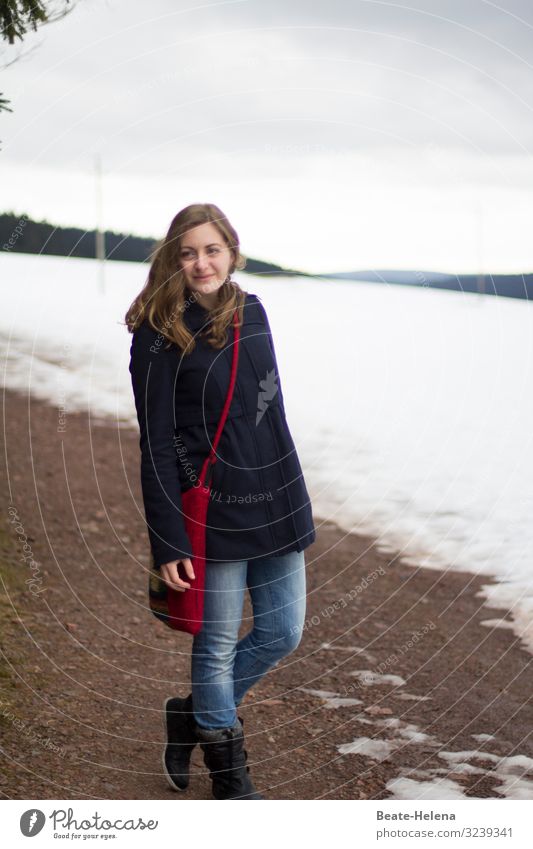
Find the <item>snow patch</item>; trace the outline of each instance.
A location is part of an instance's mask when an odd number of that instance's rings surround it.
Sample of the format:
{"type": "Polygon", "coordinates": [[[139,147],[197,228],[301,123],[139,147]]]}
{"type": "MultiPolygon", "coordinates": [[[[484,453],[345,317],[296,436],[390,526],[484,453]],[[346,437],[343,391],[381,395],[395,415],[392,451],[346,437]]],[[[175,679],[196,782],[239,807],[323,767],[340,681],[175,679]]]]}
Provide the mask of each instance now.
{"type": "Polygon", "coordinates": [[[437,779],[430,781],[418,781],[404,777],[400,777],[389,780],[386,785],[386,789],[391,792],[394,798],[400,800],[425,799],[453,800],[467,798],[462,789],[458,784],[449,779],[437,779]]]}
{"type": "Polygon", "coordinates": [[[364,655],[367,660],[372,663],[377,662],[375,656],[370,653],[365,649],[357,646],[339,646],[326,642],[325,642],[320,645],[320,650],[337,651],[351,653],[355,655],[364,655]]]}
{"type": "Polygon", "coordinates": [[[475,768],[481,772],[498,779],[500,783],[494,787],[496,792],[510,799],[533,799],[533,759],[523,755],[519,755],[508,757],[502,757],[492,753],[474,750],[458,752],[440,752],[439,756],[450,763],[454,764],[454,771],[468,771],[468,760],[490,760],[497,766],[490,770],[475,768]]]}
{"type": "Polygon", "coordinates": [[[364,670],[357,670],[349,674],[359,679],[363,685],[367,686],[388,684],[392,685],[401,686],[407,682],[400,675],[386,674],[380,674],[371,670],[366,669],[364,670]]]}
{"type": "Polygon", "coordinates": [[[480,623],[481,625],[492,628],[500,628],[505,629],[514,630],[515,624],[511,620],[501,619],[490,619],[488,620],[482,620],[480,623]]]}
{"type": "Polygon", "coordinates": [[[400,735],[405,738],[414,743],[425,743],[429,742],[435,745],[440,745],[433,736],[419,730],[418,726],[414,724],[405,722],[396,717],[390,717],[379,721],[376,724],[386,728],[392,728],[397,729],[400,735]]]}
{"type": "Polygon", "coordinates": [[[394,698],[405,700],[411,700],[424,701],[431,700],[432,697],[428,696],[419,696],[414,694],[404,693],[399,693],[395,694],[392,694],[394,698]]]}
{"type": "Polygon", "coordinates": [[[377,720],[374,724],[381,728],[398,732],[394,739],[386,740],[373,740],[377,743],[384,743],[385,747],[375,749],[378,753],[386,750],[387,754],[383,757],[375,757],[370,747],[365,742],[363,746],[359,745],[361,741],[368,741],[368,737],[357,738],[351,743],[341,745],[336,748],[342,753],[352,753],[361,754],[377,760],[382,760],[398,749],[406,745],[423,743],[438,746],[439,742],[433,737],[419,730],[416,725],[404,721],[396,717],[389,717],[385,719],[377,720]]]}
{"type": "Polygon", "coordinates": [[[361,704],[362,700],[356,698],[340,697],[337,693],[330,691],[315,690],[303,688],[298,688],[302,691],[321,698],[324,702],[324,707],[328,709],[333,709],[341,707],[352,706],[361,704]]]}
{"type": "Polygon", "coordinates": [[[383,761],[388,757],[394,749],[395,745],[393,741],[378,740],[365,737],[355,738],[351,743],[343,744],[337,747],[340,754],[357,754],[362,755],[376,761],[383,761]]]}

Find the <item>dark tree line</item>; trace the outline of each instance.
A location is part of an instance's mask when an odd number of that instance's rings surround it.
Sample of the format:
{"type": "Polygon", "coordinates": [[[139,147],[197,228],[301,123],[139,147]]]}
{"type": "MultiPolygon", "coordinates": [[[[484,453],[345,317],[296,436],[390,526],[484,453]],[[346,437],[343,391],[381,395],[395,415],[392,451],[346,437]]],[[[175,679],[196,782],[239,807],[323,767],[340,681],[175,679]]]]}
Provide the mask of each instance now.
{"type": "MultiPolygon", "coordinates": [[[[96,239],[94,230],[88,231],[72,227],[57,227],[46,221],[34,221],[24,214],[18,215],[12,212],[0,214],[0,249],[6,252],[12,252],[90,258],[96,258],[96,239]]],[[[105,231],[104,238],[106,259],[137,262],[148,261],[156,245],[155,238],[137,236],[109,231],[105,231]]],[[[298,274],[298,271],[283,269],[281,266],[247,257],[246,271],[250,273],[270,275],[279,274],[298,274]]]]}
{"type": "MultiPolygon", "coordinates": [[[[46,221],[34,221],[24,214],[5,213],[0,215],[0,245],[3,251],[37,254],[91,258],[96,258],[95,243],[95,230],[88,231],[72,227],[57,227],[46,221]]],[[[106,230],[105,237],[105,255],[107,259],[141,262],[147,260],[155,244],[155,239],[133,236],[106,230]]]]}

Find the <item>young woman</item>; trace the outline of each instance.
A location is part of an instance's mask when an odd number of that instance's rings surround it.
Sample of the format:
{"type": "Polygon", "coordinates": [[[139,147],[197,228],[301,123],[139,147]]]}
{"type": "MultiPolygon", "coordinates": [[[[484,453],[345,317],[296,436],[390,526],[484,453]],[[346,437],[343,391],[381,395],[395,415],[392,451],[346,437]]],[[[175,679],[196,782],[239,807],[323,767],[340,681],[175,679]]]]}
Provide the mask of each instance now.
{"type": "Polygon", "coordinates": [[[189,762],[193,747],[200,743],[216,799],[265,799],[252,784],[244,741],[243,721],[236,711],[247,690],[300,643],[306,608],[305,550],[316,538],[311,506],[294,443],[287,425],[272,336],[266,312],[258,296],[243,291],[230,275],[244,266],[237,233],[219,208],[212,204],[193,204],[178,212],[154,255],[146,284],[125,315],[132,336],[130,369],[140,431],[141,483],[153,563],[167,586],[186,593],[194,579],[191,545],[184,527],[180,494],[193,485],[209,452],[229,385],[232,357],[234,311],[238,310],[241,337],[235,390],[212,470],[206,537],[206,576],[203,629],[193,637],[191,660],[191,693],[185,698],[169,697],[164,704],[167,734],[163,760],[166,777],[173,789],[184,790],[189,784],[189,762]],[[253,628],[238,641],[245,590],[249,590],[253,611],[253,628]]]}

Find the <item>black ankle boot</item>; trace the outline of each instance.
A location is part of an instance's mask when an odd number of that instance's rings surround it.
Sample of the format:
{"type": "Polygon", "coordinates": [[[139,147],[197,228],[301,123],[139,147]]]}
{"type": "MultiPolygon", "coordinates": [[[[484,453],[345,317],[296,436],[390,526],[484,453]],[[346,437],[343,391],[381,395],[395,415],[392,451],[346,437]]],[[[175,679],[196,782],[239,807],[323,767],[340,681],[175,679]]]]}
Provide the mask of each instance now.
{"type": "Polygon", "coordinates": [[[183,699],[178,697],[167,698],[164,703],[164,714],[163,718],[166,735],[166,745],[162,757],[165,776],[172,789],[182,791],[186,790],[189,784],[189,765],[192,752],[198,740],[195,731],[195,724],[192,709],[192,694],[183,699]]]}
{"type": "Polygon", "coordinates": [[[244,736],[241,721],[233,728],[215,729],[206,729],[196,726],[197,736],[204,754],[204,762],[209,770],[212,781],[212,790],[214,798],[219,800],[232,799],[262,800],[266,798],[256,790],[249,774],[251,768],[246,764],[247,753],[244,747],[244,736]]]}

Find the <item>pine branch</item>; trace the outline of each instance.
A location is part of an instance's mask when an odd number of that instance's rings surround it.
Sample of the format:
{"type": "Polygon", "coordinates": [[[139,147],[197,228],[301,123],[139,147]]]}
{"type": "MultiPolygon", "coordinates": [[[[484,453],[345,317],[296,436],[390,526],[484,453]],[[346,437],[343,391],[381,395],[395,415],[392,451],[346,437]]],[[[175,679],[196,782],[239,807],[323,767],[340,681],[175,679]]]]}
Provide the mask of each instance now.
{"type": "Polygon", "coordinates": [[[11,102],[10,101],[2,97],[2,93],[0,91],[0,111],[8,111],[12,112],[13,111],[9,106],[5,105],[11,102]]]}
{"type": "Polygon", "coordinates": [[[47,21],[48,16],[44,4],[39,0],[0,0],[0,24],[3,38],[11,44],[15,43],[15,38],[22,40],[24,36],[30,28],[36,31],[39,23],[43,23],[47,21]]]}

